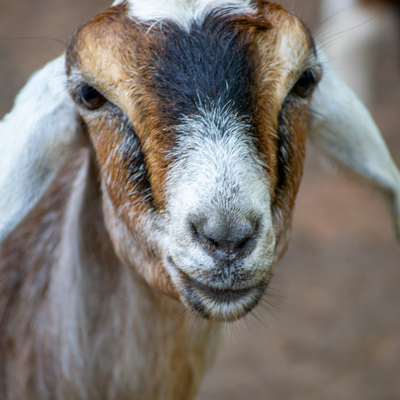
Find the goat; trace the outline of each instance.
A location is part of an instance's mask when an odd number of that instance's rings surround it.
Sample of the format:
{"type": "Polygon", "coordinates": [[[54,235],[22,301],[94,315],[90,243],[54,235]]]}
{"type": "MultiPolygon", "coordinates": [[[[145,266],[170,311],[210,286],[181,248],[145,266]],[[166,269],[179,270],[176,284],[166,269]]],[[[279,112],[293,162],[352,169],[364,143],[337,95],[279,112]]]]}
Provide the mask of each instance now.
{"type": "Polygon", "coordinates": [[[329,66],[306,28],[297,18],[274,3],[242,0],[174,0],[169,2],[137,0],[117,3],[74,33],[65,54],[34,74],[17,98],[13,109],[0,124],[0,240],[3,244],[0,265],[0,399],[193,399],[203,373],[213,359],[220,337],[216,328],[221,322],[234,321],[255,307],[268,286],[274,266],[288,246],[294,202],[301,178],[307,133],[320,148],[379,188],[390,203],[397,235],[400,229],[400,175],[368,111],[329,66]],[[193,330],[186,320],[193,314],[201,317],[202,329],[193,330]]]}

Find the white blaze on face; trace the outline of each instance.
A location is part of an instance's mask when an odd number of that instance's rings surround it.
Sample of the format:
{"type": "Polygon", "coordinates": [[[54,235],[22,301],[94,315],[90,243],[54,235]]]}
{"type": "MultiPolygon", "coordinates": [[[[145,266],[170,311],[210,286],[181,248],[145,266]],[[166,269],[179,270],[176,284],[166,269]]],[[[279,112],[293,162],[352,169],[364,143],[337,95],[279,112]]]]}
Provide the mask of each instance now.
{"type": "MultiPolygon", "coordinates": [[[[255,14],[257,10],[254,4],[249,0],[130,0],[125,1],[129,7],[129,16],[133,18],[137,18],[144,21],[159,21],[168,20],[173,22],[188,31],[193,21],[200,22],[213,10],[222,9],[228,14],[255,14]]],[[[125,0],[116,0],[113,4],[113,6],[123,3],[125,0]]]]}
{"type": "Polygon", "coordinates": [[[246,123],[241,121],[234,113],[223,110],[208,112],[203,110],[202,115],[188,118],[177,128],[177,136],[178,146],[175,152],[176,160],[170,171],[167,193],[167,212],[169,219],[168,238],[168,253],[173,265],[166,265],[173,278],[179,279],[176,268],[202,284],[218,289],[236,289],[258,283],[267,277],[274,260],[275,237],[272,223],[269,188],[269,183],[250,136],[252,128],[246,123]],[[233,226],[237,230],[248,226],[250,221],[257,221],[257,235],[255,247],[246,256],[232,262],[231,269],[234,273],[219,271],[221,267],[215,257],[193,239],[192,223],[199,220],[211,221],[209,225],[219,230],[219,221],[228,229],[233,226]],[[243,283],[238,276],[244,276],[243,283]]]}

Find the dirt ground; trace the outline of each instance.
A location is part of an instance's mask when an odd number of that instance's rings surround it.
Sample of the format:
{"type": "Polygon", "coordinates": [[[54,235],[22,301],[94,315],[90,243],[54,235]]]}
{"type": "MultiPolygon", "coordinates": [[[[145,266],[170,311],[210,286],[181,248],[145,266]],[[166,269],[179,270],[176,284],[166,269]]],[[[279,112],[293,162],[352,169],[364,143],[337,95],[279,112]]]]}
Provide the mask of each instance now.
{"type": "MultiPolygon", "coordinates": [[[[257,308],[254,314],[232,325],[215,363],[205,378],[199,396],[199,400],[245,399],[292,400],[391,400],[400,399],[400,246],[395,243],[388,213],[380,197],[361,183],[337,172],[309,145],[307,163],[300,192],[297,200],[292,241],[287,254],[275,269],[275,276],[266,299],[269,304],[257,308]]],[[[108,7],[111,1],[99,0],[0,0],[0,116],[10,110],[13,98],[31,73],[56,56],[62,53],[69,33],[97,13],[108,7]]],[[[379,47],[380,60],[377,64],[375,84],[376,99],[371,110],[391,150],[395,160],[400,166],[400,45],[394,35],[379,47]]],[[[318,0],[288,0],[284,3],[303,18],[314,31],[318,25],[318,0]]]]}

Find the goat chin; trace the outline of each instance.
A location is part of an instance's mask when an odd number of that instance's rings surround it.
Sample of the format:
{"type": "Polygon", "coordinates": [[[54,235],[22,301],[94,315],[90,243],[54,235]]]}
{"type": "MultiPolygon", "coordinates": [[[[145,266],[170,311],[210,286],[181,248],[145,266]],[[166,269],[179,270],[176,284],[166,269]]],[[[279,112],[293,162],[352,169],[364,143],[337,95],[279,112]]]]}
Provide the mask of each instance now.
{"type": "Polygon", "coordinates": [[[222,322],[229,322],[237,320],[249,312],[257,305],[263,294],[267,284],[263,281],[257,285],[242,289],[218,289],[205,285],[199,283],[189,278],[184,274],[182,274],[180,289],[182,302],[190,309],[200,316],[206,319],[222,322]]]}
{"type": "Polygon", "coordinates": [[[212,360],[220,337],[219,322],[234,321],[254,309],[268,287],[274,267],[288,245],[295,200],[302,176],[307,134],[324,151],[378,188],[390,204],[394,225],[400,238],[400,174],[370,114],[352,92],[334,73],[303,23],[280,6],[264,1],[226,0],[117,0],[114,6],[78,29],[71,37],[66,53],[33,75],[16,100],[14,108],[0,123],[0,399],[50,400],[83,399],[188,400],[194,397],[204,372],[212,360]]]}

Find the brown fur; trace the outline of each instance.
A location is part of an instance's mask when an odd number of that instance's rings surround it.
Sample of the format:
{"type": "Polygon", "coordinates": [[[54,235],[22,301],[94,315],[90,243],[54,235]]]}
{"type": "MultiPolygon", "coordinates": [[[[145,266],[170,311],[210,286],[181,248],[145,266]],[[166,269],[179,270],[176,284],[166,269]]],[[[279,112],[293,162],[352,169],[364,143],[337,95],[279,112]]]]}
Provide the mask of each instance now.
{"type": "MultiPolygon", "coordinates": [[[[131,121],[135,121],[134,128],[139,137],[145,156],[154,204],[157,210],[162,211],[165,206],[165,189],[166,173],[172,160],[169,152],[174,144],[174,133],[168,124],[168,119],[161,111],[151,83],[151,53],[161,50],[163,34],[159,27],[155,25],[150,31],[148,24],[136,23],[125,17],[125,5],[110,9],[97,17],[78,31],[72,41],[68,55],[68,64],[76,64],[82,72],[84,78],[91,84],[95,83],[103,93],[123,109],[131,121]],[[109,73],[110,66],[113,71],[112,77],[109,73]],[[91,62],[95,56],[96,63],[91,62]]],[[[267,173],[271,183],[272,202],[279,220],[277,229],[278,233],[288,225],[301,177],[304,159],[306,126],[308,115],[304,108],[290,103],[286,104],[285,118],[289,127],[297,127],[291,133],[293,137],[293,155],[288,166],[290,173],[284,188],[277,193],[276,189],[278,182],[276,172],[277,158],[277,116],[280,111],[283,98],[298,78],[302,71],[293,71],[282,80],[282,74],[286,74],[285,58],[277,62],[281,56],[275,50],[279,45],[279,41],[289,33],[294,45],[303,50],[294,56],[302,60],[302,65],[307,66],[310,57],[314,52],[314,45],[310,34],[298,19],[288,13],[280,6],[273,3],[259,2],[260,13],[258,18],[233,17],[231,22],[254,42],[253,46],[261,57],[257,61],[261,84],[253,89],[258,97],[258,110],[255,115],[260,139],[257,143],[260,153],[267,166],[267,173]],[[305,46],[297,46],[298,42],[303,42],[305,46]]],[[[135,224],[135,220],[129,221],[124,204],[133,204],[141,198],[132,198],[132,187],[124,178],[120,155],[116,154],[107,166],[107,172],[117,184],[109,190],[110,199],[128,225],[135,224]]],[[[96,148],[99,164],[104,166],[109,156],[109,150],[122,144],[111,132],[115,130],[113,126],[106,128],[98,123],[89,131],[96,148]],[[100,139],[97,139],[98,132],[102,132],[100,139]]],[[[141,201],[138,216],[148,207],[141,201]]],[[[167,278],[161,285],[168,288],[169,283],[167,278]]]]}
{"type": "Polygon", "coordinates": [[[181,305],[170,301],[152,289],[136,274],[126,270],[116,258],[103,223],[100,194],[95,164],[88,165],[87,185],[83,192],[82,203],[76,211],[82,224],[77,231],[80,251],[73,259],[86,259],[87,265],[67,265],[74,288],[58,286],[57,270],[65,233],[62,226],[68,219],[68,204],[79,174],[88,162],[88,151],[84,151],[64,168],[41,204],[24,224],[14,232],[5,244],[0,279],[0,352],[2,356],[0,366],[0,395],[1,399],[48,400],[69,398],[78,399],[116,399],[120,400],[136,398],[151,400],[162,398],[172,400],[193,398],[206,364],[210,363],[213,346],[205,353],[202,346],[217,339],[212,323],[199,330],[186,323],[188,316],[181,305]],[[140,357],[140,353],[129,349],[136,341],[148,357],[144,367],[141,360],[136,361],[134,352],[140,357]],[[79,324],[77,332],[69,332],[58,323],[79,324]],[[55,287],[59,291],[67,290],[62,304],[57,304],[57,293],[52,292],[55,287]],[[68,303],[76,299],[82,299],[77,305],[80,315],[76,316],[68,303]],[[143,300],[132,307],[128,296],[138,296],[143,300]],[[146,321],[138,323],[136,315],[147,315],[146,321]],[[170,329],[174,332],[176,346],[170,342],[170,329]],[[53,314],[54,307],[62,320],[53,314]],[[130,368],[133,362],[139,370],[130,368]],[[130,280],[133,284],[129,293],[130,280]],[[196,329],[195,335],[190,329],[196,329]]]}
{"type": "MultiPolygon", "coordinates": [[[[126,5],[120,5],[101,14],[77,31],[68,46],[67,67],[72,95],[77,96],[75,81],[83,80],[97,89],[125,114],[108,105],[110,119],[81,110],[94,149],[86,149],[66,166],[40,205],[6,242],[0,272],[0,383],[0,397],[6,399],[124,399],[137,398],[183,400],[194,396],[204,369],[212,357],[215,338],[211,337],[215,326],[209,322],[193,337],[186,323],[188,316],[182,305],[163,294],[177,298],[176,290],[162,263],[164,255],[157,245],[157,216],[165,210],[166,175],[173,159],[170,151],[175,141],[174,132],[162,110],[151,82],[151,53],[163,51],[163,33],[158,25],[154,27],[126,18],[126,5]],[[143,152],[151,194],[151,199],[136,189],[123,156],[124,139],[120,125],[126,115],[131,122],[143,152]],[[136,360],[131,338],[149,356],[146,360],[136,360]],[[135,246],[141,249],[141,260],[133,259],[135,246]],[[130,378],[139,382],[134,390],[130,378]]],[[[302,72],[311,65],[314,49],[309,34],[299,21],[276,4],[260,1],[258,18],[233,17],[230,21],[251,45],[258,85],[253,88],[257,104],[253,123],[257,129],[257,149],[266,166],[265,172],[269,179],[278,246],[286,244],[295,197],[300,183],[304,159],[309,100],[284,100],[302,72]],[[278,117],[280,112],[291,138],[286,180],[278,191],[278,117]],[[294,59],[300,66],[298,70],[287,70],[294,59]],[[282,51],[282,38],[288,37],[287,51],[282,51]]]]}

